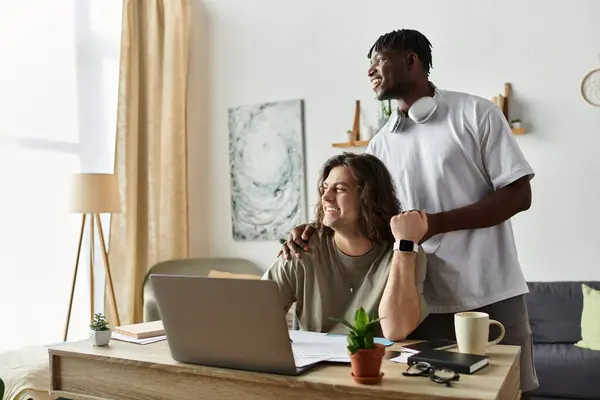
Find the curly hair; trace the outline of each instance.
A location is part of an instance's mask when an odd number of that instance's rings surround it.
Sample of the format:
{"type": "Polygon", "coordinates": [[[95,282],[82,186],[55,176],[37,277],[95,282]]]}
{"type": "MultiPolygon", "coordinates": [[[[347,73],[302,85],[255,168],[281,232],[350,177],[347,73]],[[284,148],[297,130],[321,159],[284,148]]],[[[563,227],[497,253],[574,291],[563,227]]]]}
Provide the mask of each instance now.
{"type": "Polygon", "coordinates": [[[347,167],[354,177],[359,194],[360,210],[359,224],[361,232],[370,240],[377,243],[386,242],[390,243],[394,241],[390,226],[390,219],[401,212],[401,206],[396,194],[396,190],[391,175],[383,162],[373,155],[367,154],[357,154],[345,152],[327,160],[322,168],[318,182],[319,201],[316,206],[316,217],[313,223],[317,230],[324,233],[330,233],[334,231],[329,227],[323,225],[324,212],[321,198],[324,192],[323,185],[332,169],[339,166],[347,167]]]}

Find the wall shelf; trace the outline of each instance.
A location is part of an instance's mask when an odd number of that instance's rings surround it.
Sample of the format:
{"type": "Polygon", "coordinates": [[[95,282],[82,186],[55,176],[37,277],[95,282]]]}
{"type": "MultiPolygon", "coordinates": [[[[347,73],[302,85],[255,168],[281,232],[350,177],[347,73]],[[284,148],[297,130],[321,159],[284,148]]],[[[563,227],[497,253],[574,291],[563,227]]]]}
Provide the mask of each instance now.
{"type": "MultiPolygon", "coordinates": [[[[333,143],[331,147],[338,148],[363,148],[368,146],[370,140],[359,140],[360,136],[360,100],[355,100],[355,111],[353,129],[347,133],[349,133],[349,142],[333,143]]],[[[508,114],[508,106],[511,89],[510,83],[505,83],[505,94],[492,97],[492,101],[500,107],[506,119],[510,122],[508,114]]],[[[511,128],[513,135],[523,135],[528,132],[522,127],[518,128],[511,128]]]]}
{"type": "Polygon", "coordinates": [[[341,148],[361,147],[365,147],[369,144],[369,140],[358,140],[360,141],[355,141],[340,143],[336,143],[332,144],[332,147],[341,148]]]}
{"type": "Polygon", "coordinates": [[[355,100],[355,110],[353,128],[351,131],[348,131],[350,137],[348,142],[338,143],[333,143],[331,147],[340,148],[365,147],[369,144],[369,140],[359,140],[360,136],[360,100],[355,100]]]}
{"type": "MultiPolygon", "coordinates": [[[[510,125],[510,121],[508,113],[510,92],[511,92],[511,87],[510,83],[505,83],[505,91],[504,95],[499,95],[492,97],[492,101],[501,108],[503,114],[509,123],[510,125]]],[[[525,129],[521,127],[517,128],[511,128],[513,135],[522,135],[527,133],[525,129]]]]}

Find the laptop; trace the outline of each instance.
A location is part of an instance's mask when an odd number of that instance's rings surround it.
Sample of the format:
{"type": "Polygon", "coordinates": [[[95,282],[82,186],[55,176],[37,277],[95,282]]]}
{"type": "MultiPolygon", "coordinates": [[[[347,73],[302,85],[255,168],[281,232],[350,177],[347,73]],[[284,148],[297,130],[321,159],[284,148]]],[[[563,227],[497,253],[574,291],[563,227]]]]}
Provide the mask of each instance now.
{"type": "Polygon", "coordinates": [[[158,309],[162,320],[170,351],[174,360],[185,363],[287,375],[298,375],[314,365],[296,367],[283,304],[275,281],[151,274],[149,278],[153,288],[158,309]]]}

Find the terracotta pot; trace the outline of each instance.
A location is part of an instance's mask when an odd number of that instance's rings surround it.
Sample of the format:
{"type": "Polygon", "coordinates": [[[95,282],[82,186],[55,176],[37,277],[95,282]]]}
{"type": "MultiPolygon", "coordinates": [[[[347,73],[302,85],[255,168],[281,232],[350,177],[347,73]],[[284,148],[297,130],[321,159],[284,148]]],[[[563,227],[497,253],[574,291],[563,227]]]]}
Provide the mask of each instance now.
{"type": "Polygon", "coordinates": [[[379,378],[382,362],[385,352],[385,346],[381,344],[375,343],[373,349],[360,349],[355,353],[350,355],[351,363],[352,375],[356,380],[362,378],[379,378]]]}

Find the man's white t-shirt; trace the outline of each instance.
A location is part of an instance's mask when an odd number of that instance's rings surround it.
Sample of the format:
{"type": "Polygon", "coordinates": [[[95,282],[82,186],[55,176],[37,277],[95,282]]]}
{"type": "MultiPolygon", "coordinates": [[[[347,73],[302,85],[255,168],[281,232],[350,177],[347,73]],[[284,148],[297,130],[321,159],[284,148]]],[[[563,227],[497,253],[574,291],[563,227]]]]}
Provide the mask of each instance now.
{"type": "MultiPolygon", "coordinates": [[[[385,163],[393,177],[403,210],[423,209],[430,213],[449,211],[478,202],[484,197],[526,175],[533,177],[534,173],[520,149],[500,108],[491,101],[470,94],[436,89],[435,99],[438,107],[433,117],[425,123],[419,125],[408,118],[401,133],[389,133],[387,125],[370,141],[366,152],[375,155],[385,163]]],[[[438,235],[422,244],[428,258],[428,274],[424,287],[424,296],[432,313],[451,313],[477,308],[525,293],[528,289],[519,263],[510,219],[496,226],[482,229],[456,231],[438,235]]]]}

